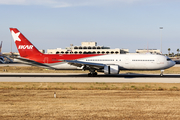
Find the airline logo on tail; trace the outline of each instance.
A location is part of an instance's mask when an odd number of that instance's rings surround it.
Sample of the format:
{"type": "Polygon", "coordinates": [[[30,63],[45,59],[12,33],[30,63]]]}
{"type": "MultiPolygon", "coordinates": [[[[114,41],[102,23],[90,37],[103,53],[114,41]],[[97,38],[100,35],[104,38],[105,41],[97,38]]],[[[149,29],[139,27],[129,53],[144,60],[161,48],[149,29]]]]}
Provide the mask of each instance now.
{"type": "Polygon", "coordinates": [[[11,32],[15,42],[17,41],[21,41],[20,37],[19,39],[20,32],[16,33],[12,30],[12,32],[11,32]]]}
{"type": "Polygon", "coordinates": [[[19,45],[18,49],[33,49],[33,45],[19,45]]]}
{"type": "MultiPolygon", "coordinates": [[[[20,40],[19,35],[22,33],[18,32],[16,33],[12,30],[11,32],[15,42],[17,41],[21,41],[21,38],[20,40]]],[[[20,45],[19,44],[18,49],[33,49],[34,46],[32,45],[20,45]]]]}
{"type": "Polygon", "coordinates": [[[41,51],[40,53],[39,51],[24,35],[16,28],[10,28],[10,31],[11,33],[17,48],[21,57],[26,57],[38,55],[42,55],[41,51]]]}

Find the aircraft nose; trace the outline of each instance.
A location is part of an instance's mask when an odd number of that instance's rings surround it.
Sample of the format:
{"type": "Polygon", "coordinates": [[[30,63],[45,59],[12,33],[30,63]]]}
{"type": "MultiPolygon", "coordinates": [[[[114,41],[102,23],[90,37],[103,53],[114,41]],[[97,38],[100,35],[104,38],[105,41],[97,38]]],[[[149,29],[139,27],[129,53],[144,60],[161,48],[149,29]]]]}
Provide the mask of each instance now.
{"type": "Polygon", "coordinates": [[[177,63],[175,61],[171,61],[171,66],[173,66],[177,63]]]}

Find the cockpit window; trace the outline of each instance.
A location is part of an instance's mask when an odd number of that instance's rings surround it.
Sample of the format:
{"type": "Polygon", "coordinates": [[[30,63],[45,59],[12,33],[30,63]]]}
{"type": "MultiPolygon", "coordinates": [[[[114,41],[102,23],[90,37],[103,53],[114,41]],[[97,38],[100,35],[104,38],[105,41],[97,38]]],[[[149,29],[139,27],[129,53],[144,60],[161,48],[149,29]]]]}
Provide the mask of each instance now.
{"type": "Polygon", "coordinates": [[[167,58],[167,61],[171,61],[171,59],[169,58],[167,58]]]}

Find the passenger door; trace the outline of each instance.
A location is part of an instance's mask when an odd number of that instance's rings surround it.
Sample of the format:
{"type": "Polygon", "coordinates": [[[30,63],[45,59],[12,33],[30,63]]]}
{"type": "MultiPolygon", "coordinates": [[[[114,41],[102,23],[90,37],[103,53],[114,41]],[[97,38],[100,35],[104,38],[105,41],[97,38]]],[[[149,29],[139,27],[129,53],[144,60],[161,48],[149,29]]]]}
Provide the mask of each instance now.
{"type": "Polygon", "coordinates": [[[44,63],[48,63],[48,57],[45,57],[44,59],[44,63]]]}

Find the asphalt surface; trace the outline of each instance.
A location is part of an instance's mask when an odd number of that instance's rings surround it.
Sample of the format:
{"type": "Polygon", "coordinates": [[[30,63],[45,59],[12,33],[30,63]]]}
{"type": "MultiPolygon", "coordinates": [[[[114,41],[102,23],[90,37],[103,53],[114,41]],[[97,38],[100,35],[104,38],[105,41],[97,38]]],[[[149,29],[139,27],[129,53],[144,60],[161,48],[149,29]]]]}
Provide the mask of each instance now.
{"type": "MultiPolygon", "coordinates": [[[[0,82],[96,82],[123,83],[127,82],[130,83],[180,83],[180,74],[166,74],[162,77],[158,74],[125,74],[113,75],[109,75],[99,74],[98,76],[94,77],[88,77],[87,74],[73,73],[0,73],[0,82]]],[[[0,66],[30,66],[32,65],[28,65],[16,63],[12,63],[10,64],[0,64],[0,66]]],[[[176,64],[175,67],[180,67],[180,64],[176,64]]]]}
{"type": "Polygon", "coordinates": [[[115,83],[126,83],[124,82],[131,83],[180,83],[180,74],[167,74],[162,77],[160,75],[156,74],[127,74],[111,75],[107,75],[101,74],[95,77],[88,77],[87,74],[71,73],[0,73],[0,82],[96,82],[115,83]]]}

